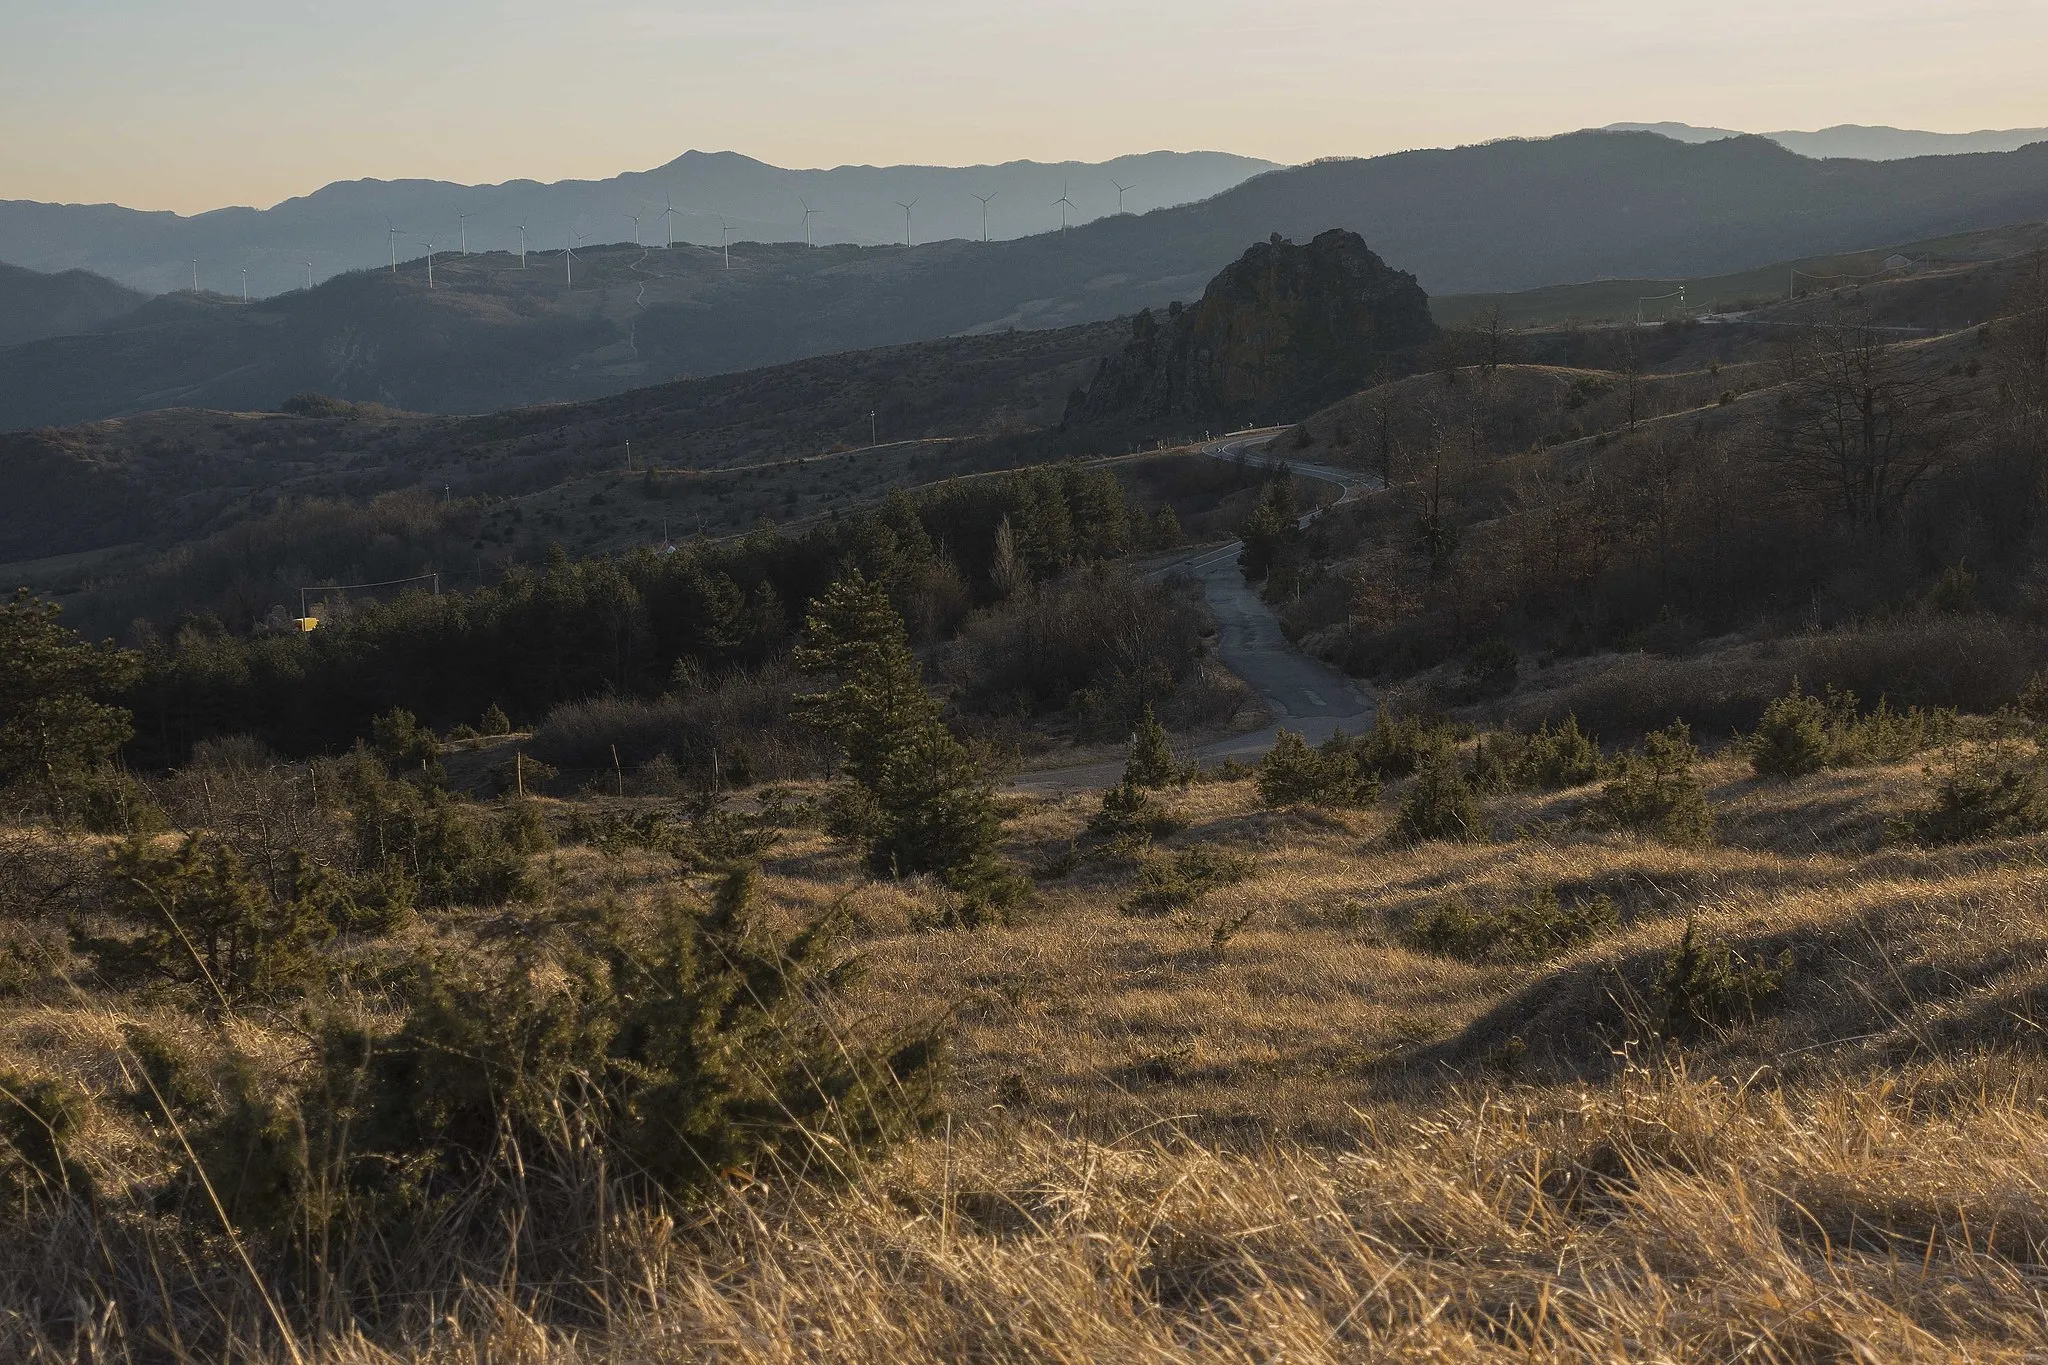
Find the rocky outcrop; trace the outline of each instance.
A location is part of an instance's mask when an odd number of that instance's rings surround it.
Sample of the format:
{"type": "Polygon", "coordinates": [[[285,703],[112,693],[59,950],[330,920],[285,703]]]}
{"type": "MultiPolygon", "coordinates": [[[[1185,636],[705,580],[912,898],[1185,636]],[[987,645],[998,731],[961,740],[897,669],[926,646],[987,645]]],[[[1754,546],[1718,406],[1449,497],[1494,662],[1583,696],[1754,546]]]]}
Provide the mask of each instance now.
{"type": "Polygon", "coordinates": [[[1426,294],[1411,274],[1391,268],[1353,232],[1330,229],[1303,246],[1276,236],[1252,248],[1215,278],[1194,307],[1172,304],[1163,316],[1141,311],[1124,350],[1103,362],[1092,385],[1069,404],[1067,425],[1106,424],[1137,427],[1174,418],[1219,421],[1288,420],[1406,368],[1406,359],[1435,335],[1426,294]]]}

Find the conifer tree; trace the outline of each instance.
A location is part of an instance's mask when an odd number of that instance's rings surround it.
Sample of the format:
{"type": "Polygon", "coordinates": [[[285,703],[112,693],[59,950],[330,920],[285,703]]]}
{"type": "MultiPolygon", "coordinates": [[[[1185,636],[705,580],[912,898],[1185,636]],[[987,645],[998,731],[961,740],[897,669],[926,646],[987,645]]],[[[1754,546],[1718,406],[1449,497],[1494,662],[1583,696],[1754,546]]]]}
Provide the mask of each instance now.
{"type": "Polygon", "coordinates": [[[1123,780],[1125,785],[1152,788],[1162,788],[1172,784],[1181,777],[1181,768],[1174,758],[1166,731],[1156,718],[1152,705],[1148,701],[1144,706],[1138,725],[1132,736],[1123,780]]]}
{"type": "Polygon", "coordinates": [[[837,677],[833,689],[797,699],[798,718],[832,736],[843,752],[843,770],[853,786],[835,805],[840,833],[864,841],[869,869],[879,875],[934,874],[964,897],[973,917],[1018,899],[1022,885],[996,854],[1001,831],[990,777],[944,725],[938,705],[926,691],[902,619],[881,588],[854,570],[815,602],[796,656],[800,668],[837,677]]]}
{"type": "Polygon", "coordinates": [[[133,734],[131,713],[106,701],[132,683],[140,669],[135,655],[106,643],[94,646],[60,623],[61,607],[33,597],[24,587],[0,607],[0,783],[23,778],[35,783],[54,812],[60,813],[96,767],[108,761],[133,734]]]}

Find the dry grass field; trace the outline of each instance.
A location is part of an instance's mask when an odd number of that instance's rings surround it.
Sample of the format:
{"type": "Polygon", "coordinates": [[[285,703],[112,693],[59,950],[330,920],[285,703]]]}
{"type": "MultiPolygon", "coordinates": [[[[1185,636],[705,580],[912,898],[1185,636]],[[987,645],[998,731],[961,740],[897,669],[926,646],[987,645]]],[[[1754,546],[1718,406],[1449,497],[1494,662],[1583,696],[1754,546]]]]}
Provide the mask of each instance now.
{"type": "MultiPolygon", "coordinates": [[[[2048,1021],[2048,864],[2035,837],[1929,851],[1887,837],[1886,822],[1924,799],[1919,761],[1768,782],[1726,757],[1701,769],[1720,827],[1713,845],[1687,849],[1589,827],[1590,788],[1489,802],[1490,843],[1399,845],[1389,835],[1395,790],[1371,810],[1265,809],[1251,781],[1204,782],[1163,796],[1178,830],[1148,847],[1106,847],[1086,833],[1094,796],[1010,797],[1011,854],[1037,874],[1038,896],[1006,925],[947,929],[942,891],[864,879],[841,847],[809,825],[787,831],[765,857],[764,904],[792,925],[846,897],[865,974],[837,1008],[844,1031],[934,1022],[951,1043],[942,1116],[927,1133],[876,1158],[856,1158],[821,1132],[806,1169],[731,1174],[707,1201],[658,1209],[620,1198],[597,1153],[532,1169],[534,1220],[414,1263],[410,1302],[292,1302],[253,1243],[197,1212],[173,1229],[146,1218],[181,1143],[117,1101],[137,1083],[129,1026],[141,1022],[199,1049],[233,1046],[281,1081],[307,1066],[302,1016],[287,1008],[194,1012],[157,991],[99,989],[27,898],[72,905],[104,849],[31,831],[6,836],[12,918],[0,1064],[18,1082],[58,1078],[85,1097],[70,1149],[94,1195],[15,1186],[0,1263],[0,1349],[10,1359],[440,1362],[1239,1360],[2024,1360],[2048,1351],[2044,1021],[2048,1021]],[[1449,901],[1483,914],[1547,890],[1567,905],[1607,897],[1615,927],[1545,960],[1461,960],[1415,947],[1417,923],[1449,901]],[[1747,961],[1785,963],[1782,989],[1745,1016],[1677,1040],[1657,1028],[1659,977],[1688,926],[1747,961]],[[1232,869],[1167,913],[1145,913],[1138,890],[1190,850],[1209,850],[1232,869]]],[[[393,941],[478,955],[545,938],[552,915],[601,902],[629,914],[691,879],[656,851],[571,839],[543,856],[543,901],[529,909],[421,916],[393,941]]],[[[374,972],[329,988],[374,1014],[374,972]]]]}

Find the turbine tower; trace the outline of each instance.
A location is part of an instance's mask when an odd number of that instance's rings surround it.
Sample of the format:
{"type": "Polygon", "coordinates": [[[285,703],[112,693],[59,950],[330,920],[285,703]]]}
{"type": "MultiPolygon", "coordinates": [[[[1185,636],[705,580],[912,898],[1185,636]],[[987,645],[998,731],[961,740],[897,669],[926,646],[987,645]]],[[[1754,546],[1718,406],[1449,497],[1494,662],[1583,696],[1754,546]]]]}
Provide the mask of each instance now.
{"type": "Polygon", "coordinates": [[[241,269],[242,280],[241,295],[241,300],[245,305],[248,301],[248,269],[245,267],[241,269]]]}
{"type": "Polygon", "coordinates": [[[813,246],[812,233],[810,221],[818,212],[810,207],[805,199],[800,198],[800,203],[803,207],[803,218],[802,223],[805,233],[807,250],[813,246]]]}
{"type": "Polygon", "coordinates": [[[992,192],[986,195],[976,194],[972,195],[982,204],[982,241],[985,245],[989,241],[988,228],[989,204],[1000,192],[992,192]]]}
{"type": "Polygon", "coordinates": [[[468,254],[466,243],[466,220],[471,214],[458,211],[457,215],[458,219],[460,253],[465,258],[468,254]]]}
{"type": "Polygon", "coordinates": [[[387,219],[387,227],[389,236],[390,264],[391,273],[396,274],[396,241],[399,231],[387,219]]]}
{"type": "Polygon", "coordinates": [[[306,288],[310,291],[313,287],[313,263],[309,260],[303,263],[307,273],[307,281],[306,288]]]}
{"type": "Polygon", "coordinates": [[[1125,185],[1112,178],[1111,182],[1118,192],[1118,211],[1121,215],[1124,211],[1124,197],[1130,191],[1138,187],[1141,182],[1134,182],[1130,185],[1125,185]]]}
{"type": "Polygon", "coordinates": [[[922,197],[917,197],[906,203],[898,201],[897,206],[903,209],[905,214],[905,233],[904,244],[907,248],[912,244],[911,221],[911,211],[922,197]]]}
{"type": "Polygon", "coordinates": [[[527,226],[523,223],[516,226],[520,234],[520,270],[526,270],[527,242],[527,226]]]}
{"type": "Polygon", "coordinates": [[[681,211],[675,208],[672,201],[672,192],[665,191],[666,206],[663,215],[666,225],[667,237],[665,249],[672,249],[674,244],[674,219],[681,211]]]}
{"type": "Polygon", "coordinates": [[[721,245],[724,269],[730,270],[729,234],[730,230],[727,221],[723,215],[718,215],[721,223],[721,245]]]}
{"type": "Polygon", "coordinates": [[[1072,202],[1068,196],[1068,185],[1063,182],[1063,194],[1054,204],[1061,208],[1061,228],[1062,232],[1066,231],[1068,226],[1068,213],[1070,209],[1077,211],[1077,207],[1072,202]]]}
{"type": "Polygon", "coordinates": [[[565,267],[565,280],[568,290],[573,292],[573,262],[577,259],[575,248],[581,244],[587,234],[583,233],[577,233],[572,244],[564,247],[563,252],[565,267]]]}
{"type": "Polygon", "coordinates": [[[196,298],[199,292],[199,279],[197,267],[197,260],[194,258],[190,261],[192,273],[192,292],[196,298]]]}
{"type": "Polygon", "coordinates": [[[635,246],[640,246],[641,216],[637,214],[625,214],[633,224],[634,228],[633,240],[635,246]]]}
{"type": "Polygon", "coordinates": [[[432,238],[421,240],[427,251],[426,261],[427,265],[427,280],[430,291],[434,289],[433,266],[436,245],[432,238]]]}

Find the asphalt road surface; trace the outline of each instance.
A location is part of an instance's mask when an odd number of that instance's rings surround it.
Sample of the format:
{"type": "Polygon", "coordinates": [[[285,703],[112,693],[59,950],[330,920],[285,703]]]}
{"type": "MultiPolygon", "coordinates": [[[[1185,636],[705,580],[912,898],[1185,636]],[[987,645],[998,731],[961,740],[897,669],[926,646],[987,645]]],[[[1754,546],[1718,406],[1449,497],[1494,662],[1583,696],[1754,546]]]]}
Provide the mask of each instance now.
{"type": "MultiPolygon", "coordinates": [[[[1271,748],[1281,728],[1295,731],[1316,744],[1340,728],[1353,735],[1371,727],[1373,702],[1356,683],[1338,670],[1297,650],[1284,636],[1277,615],[1245,581],[1237,563],[1243,542],[1210,547],[1153,569],[1155,579],[1183,570],[1200,580],[1218,625],[1217,655],[1222,663],[1249,684],[1275,717],[1275,723],[1259,731],[1211,743],[1194,752],[1203,763],[1257,759],[1271,748]]],[[[1122,762],[1021,773],[1013,785],[1019,790],[1068,791],[1106,787],[1121,779],[1122,762]]],[[[1228,461],[1242,456],[1256,463],[1281,463],[1263,449],[1277,432],[1239,434],[1205,445],[1203,453],[1228,461]]],[[[1344,491],[1332,506],[1353,499],[1375,483],[1358,471],[1286,461],[1295,472],[1336,484],[1344,491]]],[[[1314,511],[1301,519],[1304,526],[1321,513],[1314,511]]]]}

